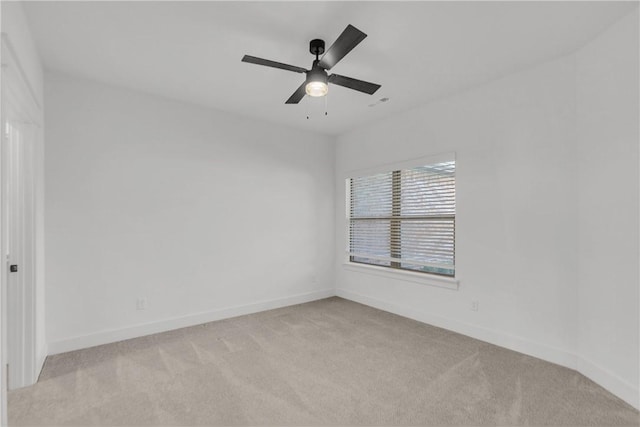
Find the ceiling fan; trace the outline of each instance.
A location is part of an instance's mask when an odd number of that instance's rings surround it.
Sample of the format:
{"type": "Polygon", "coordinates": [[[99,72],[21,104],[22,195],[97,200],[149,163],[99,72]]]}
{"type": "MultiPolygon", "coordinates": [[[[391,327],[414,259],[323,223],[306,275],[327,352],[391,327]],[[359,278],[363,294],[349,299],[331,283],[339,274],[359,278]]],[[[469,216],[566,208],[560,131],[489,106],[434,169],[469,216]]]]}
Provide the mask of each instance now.
{"type": "Polygon", "coordinates": [[[310,70],[278,62],[247,55],[242,58],[242,62],[250,63],[282,69],[299,73],[306,73],[306,79],[285,103],[290,104],[298,104],[306,94],[313,97],[325,96],[328,91],[328,83],[341,86],[372,95],[382,86],[372,83],[336,74],[328,75],[327,71],[335,65],[364,39],[367,35],[352,25],[348,25],[338,38],[325,53],[325,40],[315,39],[310,41],[310,52],[316,57],[310,70]],[[324,53],[323,58],[318,57],[324,53]]]}

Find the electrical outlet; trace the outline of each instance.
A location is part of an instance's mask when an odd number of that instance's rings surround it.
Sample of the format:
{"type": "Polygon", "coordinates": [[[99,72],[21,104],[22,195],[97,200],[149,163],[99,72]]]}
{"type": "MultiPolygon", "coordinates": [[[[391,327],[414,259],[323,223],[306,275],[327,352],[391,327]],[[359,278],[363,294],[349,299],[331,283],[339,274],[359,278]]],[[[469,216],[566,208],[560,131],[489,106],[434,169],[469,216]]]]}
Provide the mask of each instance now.
{"type": "Polygon", "coordinates": [[[147,299],[145,298],[138,298],[136,302],[136,309],[139,310],[146,310],[147,308],[147,299]]]}
{"type": "Polygon", "coordinates": [[[479,311],[479,302],[477,301],[472,301],[471,304],[471,311],[479,311]]]}

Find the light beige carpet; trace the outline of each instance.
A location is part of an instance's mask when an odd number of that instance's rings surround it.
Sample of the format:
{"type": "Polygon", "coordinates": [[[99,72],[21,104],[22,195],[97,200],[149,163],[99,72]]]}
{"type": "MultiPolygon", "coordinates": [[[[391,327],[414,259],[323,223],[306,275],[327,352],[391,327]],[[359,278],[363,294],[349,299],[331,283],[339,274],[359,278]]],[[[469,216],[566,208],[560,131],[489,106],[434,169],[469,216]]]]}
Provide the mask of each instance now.
{"type": "Polygon", "coordinates": [[[574,426],[639,425],[639,412],[583,376],[571,370],[451,332],[338,298],[314,302],[49,357],[38,384],[9,393],[9,425],[511,425],[568,425],[574,426]]]}

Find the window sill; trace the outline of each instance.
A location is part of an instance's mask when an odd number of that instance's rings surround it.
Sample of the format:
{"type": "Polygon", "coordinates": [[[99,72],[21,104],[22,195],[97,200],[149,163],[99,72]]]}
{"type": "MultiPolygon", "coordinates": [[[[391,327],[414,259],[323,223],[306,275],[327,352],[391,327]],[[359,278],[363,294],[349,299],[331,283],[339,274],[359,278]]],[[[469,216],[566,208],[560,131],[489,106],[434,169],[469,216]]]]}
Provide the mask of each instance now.
{"type": "Polygon", "coordinates": [[[459,290],[459,280],[452,278],[431,274],[399,270],[357,263],[347,262],[343,264],[343,268],[350,271],[381,276],[399,280],[407,281],[425,285],[434,286],[454,290],[459,290]]]}

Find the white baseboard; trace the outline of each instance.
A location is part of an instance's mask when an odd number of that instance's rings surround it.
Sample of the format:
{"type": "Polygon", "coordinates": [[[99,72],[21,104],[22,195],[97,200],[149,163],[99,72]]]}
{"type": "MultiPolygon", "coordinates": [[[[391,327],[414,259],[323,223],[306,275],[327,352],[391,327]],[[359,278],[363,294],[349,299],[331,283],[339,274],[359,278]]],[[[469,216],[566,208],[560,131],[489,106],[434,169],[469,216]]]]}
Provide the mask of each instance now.
{"type": "Polygon", "coordinates": [[[575,369],[576,357],[570,352],[499,331],[440,316],[434,315],[405,307],[342,289],[336,289],[336,296],[351,300],[402,316],[459,333],[502,347],[529,355],[570,368],[575,369]]]}
{"type": "Polygon", "coordinates": [[[48,348],[50,355],[101,345],[143,336],[196,325],[218,320],[299,304],[335,296],[334,288],[281,298],[257,302],[245,305],[225,308],[148,323],[120,329],[107,330],[87,335],[74,337],[49,343],[48,348]]]}
{"type": "Polygon", "coordinates": [[[459,333],[496,345],[576,370],[634,407],[639,410],[639,389],[611,372],[571,352],[553,347],[495,330],[481,327],[452,319],[426,313],[342,289],[336,289],[337,296],[402,316],[459,333]]]}
{"type": "Polygon", "coordinates": [[[46,342],[38,352],[36,358],[36,363],[34,377],[34,382],[38,382],[37,381],[43,368],[46,358],[48,354],[48,347],[46,342]]]}
{"type": "Polygon", "coordinates": [[[583,357],[578,357],[576,370],[623,400],[640,411],[640,396],[639,389],[621,377],[583,357]]]}
{"type": "MultiPolygon", "coordinates": [[[[56,354],[119,341],[209,322],[312,301],[337,296],[458,333],[567,367],[578,371],[639,410],[639,389],[611,372],[584,358],[570,352],[499,331],[419,311],[342,289],[328,289],[318,291],[265,301],[163,320],[121,329],[102,331],[97,333],[54,342],[48,344],[48,354],[56,354]]],[[[38,359],[37,373],[41,371],[47,352],[38,359]]]]}

